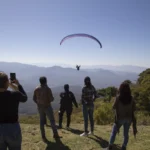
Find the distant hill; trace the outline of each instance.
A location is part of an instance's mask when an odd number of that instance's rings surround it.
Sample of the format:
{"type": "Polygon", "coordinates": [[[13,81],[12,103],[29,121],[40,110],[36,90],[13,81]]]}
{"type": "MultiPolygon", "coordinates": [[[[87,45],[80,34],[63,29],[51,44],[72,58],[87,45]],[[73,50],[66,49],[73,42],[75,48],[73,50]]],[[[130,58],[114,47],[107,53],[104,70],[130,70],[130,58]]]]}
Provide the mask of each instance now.
{"type": "MultiPolygon", "coordinates": [[[[102,69],[114,71],[129,72],[139,73],[143,71],[149,67],[134,66],[132,65],[116,65],[118,66],[112,65],[87,65],[89,66],[82,65],[82,67],[81,65],[82,69],[86,69],[91,70],[100,69],[100,68],[102,69]]],[[[35,63],[33,64],[39,66],[48,67],[53,66],[57,64],[57,66],[68,67],[75,67],[73,66],[68,64],[54,63],[35,63]]]]}
{"type": "Polygon", "coordinates": [[[27,103],[25,104],[21,104],[20,107],[20,112],[23,113],[33,113],[37,112],[35,104],[33,104],[32,98],[34,89],[39,83],[39,77],[42,76],[46,76],[48,80],[48,85],[51,87],[55,97],[54,107],[56,110],[59,106],[59,93],[64,90],[63,89],[63,85],[67,83],[71,86],[72,90],[75,94],[77,98],[78,102],[80,100],[81,92],[81,90],[84,84],[84,78],[87,76],[91,77],[92,82],[96,88],[103,88],[109,86],[114,86],[118,87],[122,81],[128,79],[132,81],[135,81],[138,77],[138,73],[123,71],[113,70],[115,71],[104,69],[99,68],[97,69],[82,69],[79,71],[75,70],[77,69],[69,68],[64,68],[59,66],[47,67],[39,67],[34,65],[30,65],[18,63],[16,63],[0,62],[0,71],[4,71],[8,74],[11,72],[15,72],[17,77],[21,83],[24,87],[28,94],[29,99],[27,103]]]}
{"type": "Polygon", "coordinates": [[[139,73],[147,69],[146,67],[135,66],[129,65],[122,65],[118,66],[104,65],[98,65],[96,66],[84,67],[92,70],[95,69],[99,69],[99,68],[112,71],[126,72],[139,73]]]}

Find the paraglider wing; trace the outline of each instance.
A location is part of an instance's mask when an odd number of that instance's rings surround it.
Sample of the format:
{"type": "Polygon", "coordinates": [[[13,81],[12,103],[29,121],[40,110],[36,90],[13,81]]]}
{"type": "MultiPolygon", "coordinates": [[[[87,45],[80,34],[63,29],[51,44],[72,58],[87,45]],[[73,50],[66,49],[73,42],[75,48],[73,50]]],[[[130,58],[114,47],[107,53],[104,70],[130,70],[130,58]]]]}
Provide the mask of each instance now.
{"type": "Polygon", "coordinates": [[[101,49],[102,47],[102,45],[100,41],[95,37],[91,35],[80,33],[78,34],[72,34],[65,37],[61,40],[60,45],[67,39],[75,37],[85,37],[90,38],[98,42],[100,46],[101,49]]]}

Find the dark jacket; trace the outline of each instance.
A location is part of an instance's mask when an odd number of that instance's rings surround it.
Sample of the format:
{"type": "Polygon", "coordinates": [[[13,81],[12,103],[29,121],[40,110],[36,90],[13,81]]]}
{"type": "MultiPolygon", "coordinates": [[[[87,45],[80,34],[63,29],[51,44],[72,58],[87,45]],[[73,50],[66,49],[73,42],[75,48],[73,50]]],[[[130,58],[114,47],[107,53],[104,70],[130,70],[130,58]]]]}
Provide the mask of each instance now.
{"type": "Polygon", "coordinates": [[[67,92],[62,92],[60,95],[61,98],[60,103],[61,106],[59,107],[64,108],[72,108],[73,107],[73,103],[77,108],[78,106],[78,105],[76,101],[76,99],[74,95],[71,91],[67,92]]]}
{"type": "Polygon", "coordinates": [[[18,121],[18,114],[19,102],[26,102],[27,100],[27,96],[22,86],[20,84],[18,87],[19,91],[7,91],[9,90],[2,92],[0,92],[0,124],[9,123],[17,123],[18,121]]]}

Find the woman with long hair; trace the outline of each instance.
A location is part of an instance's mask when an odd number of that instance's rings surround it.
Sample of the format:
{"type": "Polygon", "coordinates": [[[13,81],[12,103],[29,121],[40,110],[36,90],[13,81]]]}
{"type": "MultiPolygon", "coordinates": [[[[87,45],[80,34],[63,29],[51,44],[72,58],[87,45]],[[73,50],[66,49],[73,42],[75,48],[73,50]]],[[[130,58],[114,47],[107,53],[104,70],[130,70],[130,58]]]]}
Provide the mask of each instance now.
{"type": "Polygon", "coordinates": [[[130,87],[128,83],[124,82],[120,85],[120,87],[118,93],[118,94],[114,103],[113,108],[114,109],[116,114],[115,115],[115,123],[113,127],[112,133],[110,139],[108,150],[112,150],[115,139],[117,132],[119,132],[120,127],[123,126],[124,128],[124,142],[123,142],[121,150],[126,150],[127,145],[129,138],[129,134],[128,136],[129,130],[129,129],[134,118],[133,116],[134,116],[135,107],[135,103],[132,97],[130,87]]]}

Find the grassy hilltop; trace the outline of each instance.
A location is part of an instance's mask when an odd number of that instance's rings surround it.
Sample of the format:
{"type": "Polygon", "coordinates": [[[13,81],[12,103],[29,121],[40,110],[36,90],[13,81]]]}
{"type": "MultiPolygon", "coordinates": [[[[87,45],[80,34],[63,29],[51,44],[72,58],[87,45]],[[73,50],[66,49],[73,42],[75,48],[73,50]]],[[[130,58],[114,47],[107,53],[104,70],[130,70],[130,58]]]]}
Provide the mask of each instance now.
{"type": "MultiPolygon", "coordinates": [[[[95,136],[83,137],[78,136],[83,132],[84,125],[83,124],[83,119],[81,107],[80,105],[78,109],[74,109],[72,117],[72,123],[71,125],[72,131],[68,131],[64,129],[60,130],[59,129],[59,134],[63,136],[60,143],[60,141],[55,141],[52,136],[52,132],[50,127],[45,127],[48,140],[50,141],[48,145],[43,142],[41,138],[39,126],[39,117],[38,115],[26,116],[21,116],[20,119],[22,130],[23,136],[23,140],[22,149],[25,150],[79,150],[98,150],[102,149],[108,145],[109,138],[111,133],[113,121],[114,120],[113,111],[111,110],[112,102],[110,103],[105,103],[101,101],[97,101],[95,106],[96,110],[94,115],[95,119],[96,126],[95,127],[95,136]],[[104,123],[103,124],[105,125],[98,125],[100,124],[104,123]],[[100,119],[96,120],[98,119],[96,118],[102,118],[100,119]]],[[[138,132],[137,139],[134,139],[134,137],[132,132],[132,128],[131,126],[130,133],[130,138],[128,148],[128,150],[149,150],[150,148],[150,133],[149,135],[150,129],[150,125],[149,127],[150,120],[148,116],[143,117],[143,115],[138,115],[138,132]],[[143,125],[146,124],[147,126],[143,125]]],[[[119,146],[121,145],[123,140],[123,135],[121,131],[120,133],[116,139],[116,143],[114,144],[117,144],[115,150],[119,150],[119,146]]],[[[56,121],[58,121],[58,113],[57,111],[53,114],[55,114],[56,121]]],[[[65,127],[66,116],[64,114],[64,122],[63,127],[65,127]]]]}
{"type": "MultiPolygon", "coordinates": [[[[60,135],[64,136],[62,137],[64,138],[60,139],[62,141],[55,141],[52,136],[52,132],[50,128],[46,126],[46,134],[49,141],[48,145],[44,143],[41,139],[39,127],[39,125],[27,124],[21,124],[21,125],[23,136],[22,150],[101,150],[105,147],[107,146],[112,127],[107,125],[108,126],[95,126],[95,136],[84,137],[80,137],[79,134],[83,132],[83,124],[73,124],[70,126],[74,129],[72,131],[68,131],[63,129],[59,131],[60,135]]],[[[137,135],[137,139],[134,139],[134,137],[132,133],[132,128],[130,131],[130,138],[128,148],[128,150],[149,150],[150,148],[150,126],[138,126],[139,134],[137,135]]],[[[119,150],[119,146],[122,142],[123,138],[122,133],[121,131],[120,133],[116,138],[116,146],[115,150],[119,150]]]]}
{"type": "MultiPolygon", "coordinates": [[[[95,127],[95,136],[83,137],[78,136],[83,132],[83,119],[81,106],[80,104],[78,109],[74,109],[72,117],[71,131],[66,131],[65,129],[59,130],[59,134],[64,137],[59,141],[55,141],[52,137],[52,132],[50,127],[46,127],[46,134],[49,141],[48,145],[42,142],[40,133],[39,124],[39,115],[25,116],[20,116],[20,119],[23,136],[23,140],[22,149],[25,150],[99,150],[107,147],[111,132],[114,119],[114,113],[112,109],[112,105],[114,101],[114,99],[112,96],[111,101],[107,102],[103,99],[97,99],[95,103],[95,107],[94,118],[96,126],[95,127]]],[[[137,137],[135,140],[132,131],[132,126],[130,132],[130,138],[128,146],[128,150],[149,150],[150,148],[150,91],[150,69],[147,69],[139,75],[139,79],[138,79],[136,84],[132,84],[129,80],[127,80],[131,85],[132,93],[136,102],[137,107],[136,114],[137,121],[138,127],[137,126],[138,132],[137,137]]],[[[123,137],[122,132],[119,133],[121,134],[117,135],[115,144],[116,144],[115,150],[119,150],[119,145],[122,145],[123,137]]],[[[106,97],[110,90],[108,87],[107,89],[103,89],[99,90],[99,93],[106,97]]],[[[55,111],[54,113],[57,123],[58,121],[58,111],[55,111]]],[[[64,115],[64,122],[66,121],[66,117],[64,115]]],[[[111,90],[111,91],[113,95],[113,90],[111,90]]],[[[65,123],[64,126],[65,128],[65,123]]]]}

